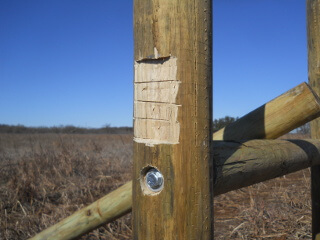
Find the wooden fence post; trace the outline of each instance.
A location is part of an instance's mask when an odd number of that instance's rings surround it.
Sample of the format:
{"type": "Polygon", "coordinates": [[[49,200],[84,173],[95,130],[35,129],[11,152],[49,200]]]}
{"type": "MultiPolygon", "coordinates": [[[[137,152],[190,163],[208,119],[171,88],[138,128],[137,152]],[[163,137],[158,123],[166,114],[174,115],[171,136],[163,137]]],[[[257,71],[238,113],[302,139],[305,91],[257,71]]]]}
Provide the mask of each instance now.
{"type": "Polygon", "coordinates": [[[208,0],[187,1],[167,0],[134,0],[134,66],[135,70],[134,91],[134,152],[133,197],[133,240],[180,239],[189,240],[193,239],[206,240],[213,239],[213,200],[212,167],[210,166],[212,107],[212,38],[211,34],[212,24],[211,7],[212,1],[208,0]]]}
{"type": "MultiPolygon", "coordinates": [[[[320,93],[320,0],[307,0],[307,21],[308,43],[308,70],[309,82],[315,92],[319,95],[320,93]]],[[[311,168],[311,182],[312,204],[312,239],[315,239],[317,234],[320,233],[320,166],[315,166],[311,168]]],[[[311,124],[311,134],[312,138],[316,139],[320,139],[320,118],[312,121],[311,124]]]]}

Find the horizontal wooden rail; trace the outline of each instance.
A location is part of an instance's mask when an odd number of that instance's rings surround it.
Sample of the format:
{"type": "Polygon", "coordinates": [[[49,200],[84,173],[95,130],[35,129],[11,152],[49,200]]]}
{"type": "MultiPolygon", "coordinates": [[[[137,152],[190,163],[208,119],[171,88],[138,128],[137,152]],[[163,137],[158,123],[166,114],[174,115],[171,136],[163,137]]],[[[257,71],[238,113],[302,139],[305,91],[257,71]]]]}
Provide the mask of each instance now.
{"type": "MultiPolygon", "coordinates": [[[[214,152],[213,159],[216,176],[214,187],[214,196],[257,183],[320,164],[320,140],[251,140],[246,142],[224,141],[213,141],[214,152]]],[[[131,181],[85,208],[80,210],[62,221],[40,233],[31,239],[72,239],[82,235],[87,232],[96,228],[103,224],[110,222],[126,213],[130,211],[132,206],[132,183],[131,181]]]]}
{"type": "Polygon", "coordinates": [[[318,97],[307,83],[303,83],[276,98],[242,117],[233,123],[213,134],[213,140],[238,140],[261,139],[275,139],[320,116],[320,101],[318,97]]]}
{"type": "Polygon", "coordinates": [[[301,170],[316,165],[320,165],[320,140],[251,140],[246,142],[238,142],[232,141],[228,142],[220,141],[214,141],[214,154],[213,158],[216,176],[215,177],[214,192],[215,196],[234,190],[281,176],[301,170]]]}

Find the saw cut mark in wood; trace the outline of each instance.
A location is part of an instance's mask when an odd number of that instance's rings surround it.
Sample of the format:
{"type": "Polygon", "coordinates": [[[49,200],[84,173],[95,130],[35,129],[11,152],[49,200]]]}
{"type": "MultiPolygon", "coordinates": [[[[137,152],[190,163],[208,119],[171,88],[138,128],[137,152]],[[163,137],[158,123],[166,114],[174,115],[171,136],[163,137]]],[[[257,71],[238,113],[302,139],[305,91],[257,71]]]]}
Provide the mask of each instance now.
{"type": "Polygon", "coordinates": [[[158,144],[179,144],[180,125],[178,121],[177,122],[179,106],[176,102],[176,98],[179,90],[180,81],[176,79],[177,73],[177,59],[173,57],[167,57],[169,58],[155,59],[144,59],[135,63],[134,104],[134,141],[151,146],[158,144]]]}

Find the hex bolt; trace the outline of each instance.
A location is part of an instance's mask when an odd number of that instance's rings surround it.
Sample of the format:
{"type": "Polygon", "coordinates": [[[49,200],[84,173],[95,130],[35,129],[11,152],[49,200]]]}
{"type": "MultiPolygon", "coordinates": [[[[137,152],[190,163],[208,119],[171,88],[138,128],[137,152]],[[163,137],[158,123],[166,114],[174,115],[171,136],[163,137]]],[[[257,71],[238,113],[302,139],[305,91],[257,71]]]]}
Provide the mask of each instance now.
{"type": "Polygon", "coordinates": [[[156,192],[160,191],[163,187],[164,179],[162,174],[157,169],[151,168],[147,173],[145,178],[146,184],[151,191],[156,192]]]}

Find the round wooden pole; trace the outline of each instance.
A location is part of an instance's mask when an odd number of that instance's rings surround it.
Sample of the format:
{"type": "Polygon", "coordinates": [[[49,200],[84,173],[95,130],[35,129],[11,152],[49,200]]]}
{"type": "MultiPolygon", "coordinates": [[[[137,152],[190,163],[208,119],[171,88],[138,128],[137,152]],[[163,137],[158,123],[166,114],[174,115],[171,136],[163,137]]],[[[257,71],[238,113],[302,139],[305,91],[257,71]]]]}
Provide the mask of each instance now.
{"type": "Polygon", "coordinates": [[[213,188],[211,178],[210,155],[212,111],[212,71],[211,8],[212,0],[183,1],[173,0],[134,0],[134,55],[135,65],[134,96],[134,162],[133,185],[133,239],[167,239],[202,239],[213,239],[213,188]],[[163,177],[163,185],[154,171],[160,171],[163,177]],[[153,186],[147,184],[148,178],[153,186]],[[157,190],[153,191],[152,186],[157,190]]]}
{"type": "MultiPolygon", "coordinates": [[[[307,21],[308,43],[308,70],[309,82],[313,89],[319,96],[320,92],[320,0],[307,0],[307,21]]],[[[316,166],[311,168],[311,178],[312,212],[312,239],[315,239],[316,235],[320,232],[320,166],[316,166]]],[[[320,139],[320,119],[316,119],[311,122],[311,134],[312,138],[316,139],[320,139]]]]}

